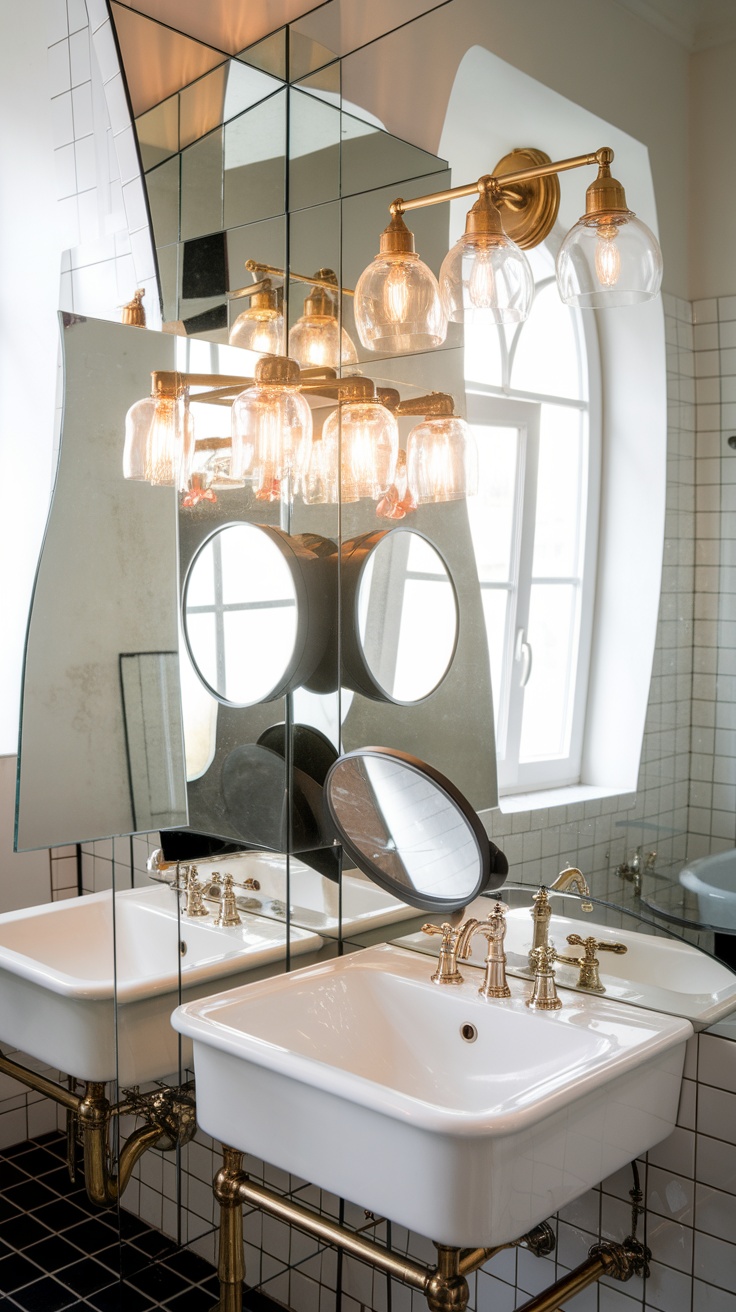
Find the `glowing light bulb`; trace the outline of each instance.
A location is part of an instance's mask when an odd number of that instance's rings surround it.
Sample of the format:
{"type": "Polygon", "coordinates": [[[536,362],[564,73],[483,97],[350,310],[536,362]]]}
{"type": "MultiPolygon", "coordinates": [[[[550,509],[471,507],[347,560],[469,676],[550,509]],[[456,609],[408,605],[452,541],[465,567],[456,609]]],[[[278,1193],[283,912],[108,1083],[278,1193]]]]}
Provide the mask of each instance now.
{"type": "Polygon", "coordinates": [[[269,308],[250,308],[237,317],[229,332],[229,344],[263,354],[282,354],[284,350],[284,320],[280,310],[269,308]]]}
{"type": "Polygon", "coordinates": [[[479,249],[475,253],[472,265],[472,269],[468,282],[468,294],[473,307],[489,310],[494,308],[496,295],[495,279],[491,254],[488,249],[479,249]]]}
{"type": "Polygon", "coordinates": [[[598,280],[601,286],[607,288],[612,288],[616,286],[620,274],[621,264],[621,257],[619,249],[615,242],[617,228],[611,224],[599,226],[595,254],[595,267],[598,280]]]}
{"type": "Polygon", "coordinates": [[[402,263],[393,263],[385,282],[384,298],[385,310],[388,320],[393,323],[401,323],[406,319],[409,306],[409,278],[408,273],[402,263]]]}
{"type": "Polygon", "coordinates": [[[159,398],[156,403],[152,422],[146,447],[144,471],[146,479],[153,484],[169,485],[175,482],[177,421],[177,401],[173,398],[159,398]]]}

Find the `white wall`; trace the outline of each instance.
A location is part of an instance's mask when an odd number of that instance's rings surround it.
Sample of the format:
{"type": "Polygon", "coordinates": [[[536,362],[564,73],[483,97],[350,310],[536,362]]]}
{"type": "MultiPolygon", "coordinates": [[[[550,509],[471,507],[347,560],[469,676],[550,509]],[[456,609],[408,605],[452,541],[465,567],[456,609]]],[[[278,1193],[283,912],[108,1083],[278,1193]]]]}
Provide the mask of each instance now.
{"type": "Polygon", "coordinates": [[[689,193],[690,237],[690,297],[695,300],[733,294],[736,289],[736,246],[734,242],[734,214],[736,210],[736,41],[700,52],[691,57],[691,148],[692,152],[689,193]]]}
{"type": "Polygon", "coordinates": [[[0,466],[3,472],[3,506],[0,518],[0,587],[3,635],[0,649],[0,755],[17,751],[19,689],[26,616],[50,492],[58,343],[57,310],[61,243],[53,219],[57,207],[47,65],[48,28],[46,0],[29,0],[21,6],[3,6],[3,39],[0,45],[0,119],[6,126],[0,137],[0,171],[4,199],[0,209],[0,466]]]}

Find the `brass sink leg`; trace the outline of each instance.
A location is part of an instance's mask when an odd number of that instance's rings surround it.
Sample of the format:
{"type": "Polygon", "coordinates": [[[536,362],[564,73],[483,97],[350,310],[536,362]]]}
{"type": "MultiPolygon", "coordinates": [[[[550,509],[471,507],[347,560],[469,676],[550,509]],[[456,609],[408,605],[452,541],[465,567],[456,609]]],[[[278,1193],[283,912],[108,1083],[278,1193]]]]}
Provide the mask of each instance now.
{"type": "Polygon", "coordinates": [[[220,1285],[220,1296],[216,1312],[242,1312],[243,1302],[243,1284],[245,1277],[243,1234],[243,1213],[239,1190],[242,1174],[243,1153],[223,1145],[223,1166],[215,1178],[213,1187],[215,1196],[220,1206],[220,1218],[218,1264],[218,1274],[220,1285]]]}
{"type": "Polygon", "coordinates": [[[469,1299],[469,1288],[464,1276],[459,1272],[460,1249],[436,1244],[438,1259],[437,1268],[427,1285],[425,1290],[429,1312],[465,1312],[469,1299]]]}

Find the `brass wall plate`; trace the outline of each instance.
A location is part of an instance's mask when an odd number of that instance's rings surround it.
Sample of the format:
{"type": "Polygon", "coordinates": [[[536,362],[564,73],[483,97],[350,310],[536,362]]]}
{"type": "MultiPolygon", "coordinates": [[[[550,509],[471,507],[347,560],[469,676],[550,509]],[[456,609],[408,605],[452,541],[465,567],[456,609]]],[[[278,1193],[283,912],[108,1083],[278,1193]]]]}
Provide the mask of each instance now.
{"type": "MultiPolygon", "coordinates": [[[[557,218],[560,200],[560,189],[558,176],[554,174],[513,184],[513,196],[504,197],[501,193],[497,202],[502,213],[504,229],[509,237],[523,249],[531,249],[544,241],[551,231],[557,218]]],[[[499,179],[504,175],[551,162],[550,156],[544,152],[533,148],[516,148],[499,161],[493,171],[493,176],[499,179]]]]}

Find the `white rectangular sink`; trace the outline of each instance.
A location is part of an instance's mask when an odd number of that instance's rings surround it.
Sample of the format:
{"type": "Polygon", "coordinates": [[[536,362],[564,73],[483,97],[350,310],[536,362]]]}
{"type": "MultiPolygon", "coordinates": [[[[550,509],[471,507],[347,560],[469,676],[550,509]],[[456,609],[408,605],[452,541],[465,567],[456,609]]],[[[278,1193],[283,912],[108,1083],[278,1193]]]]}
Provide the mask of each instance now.
{"type": "MultiPolygon", "coordinates": [[[[258,891],[245,893],[236,887],[238,897],[248,897],[247,905],[257,914],[284,920],[286,915],[286,855],[264,852],[250,852],[234,859],[226,856],[196,863],[201,881],[206,884],[213,871],[232,874],[237,883],[252,877],[261,885],[258,891]]],[[[342,874],[342,934],[348,936],[394,924],[421,914],[384,891],[356,872],[342,874]]],[[[327,934],[337,934],[339,921],[339,886],[294,857],[290,857],[290,902],[292,923],[327,934]]]]}
{"type": "Polygon", "coordinates": [[[493,1003],[478,997],[476,972],[460,986],[433,986],[426,956],[383,945],[182,1006],[172,1016],[173,1026],[193,1041],[199,1123],[207,1133],[442,1243],[463,1246],[499,1244],[514,1239],[669,1134],[675,1125],[685,1048],[693,1027],[686,1021],[571,993],[560,1012],[532,1012],[524,1003],[530,986],[512,980],[512,999],[493,1003]]]}
{"type": "MultiPolygon", "coordinates": [[[[170,1012],[180,999],[197,998],[241,981],[246,972],[279,969],[285,957],[285,929],[277,922],[249,915],[238,928],[218,928],[211,923],[178,917],[176,893],[164,885],[116,893],[104,892],[0,915],[0,1041],[81,1079],[103,1081],[118,1078],[121,1084],[142,1083],[171,1073],[179,1067],[179,1044],[169,1022],[170,1012]]],[[[314,933],[293,928],[291,938],[292,955],[317,950],[323,941],[314,933]]],[[[181,1056],[191,1059],[188,1045],[181,1056]]]]}

